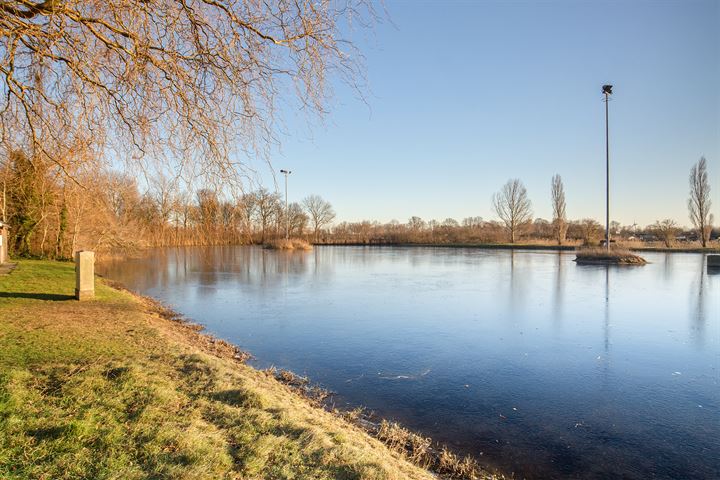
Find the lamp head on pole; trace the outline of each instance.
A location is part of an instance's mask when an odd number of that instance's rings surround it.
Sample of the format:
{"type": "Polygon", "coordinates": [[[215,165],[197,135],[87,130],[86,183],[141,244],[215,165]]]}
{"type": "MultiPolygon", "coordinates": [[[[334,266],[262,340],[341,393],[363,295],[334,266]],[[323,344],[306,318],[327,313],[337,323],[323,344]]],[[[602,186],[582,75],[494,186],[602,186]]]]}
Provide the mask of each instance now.
{"type": "Polygon", "coordinates": [[[613,86],[608,84],[602,86],[602,90],[603,94],[610,95],[612,94],[612,90],[613,86]]]}
{"type": "Polygon", "coordinates": [[[282,169],[281,168],[280,173],[286,174],[290,174],[293,172],[286,170],[282,169]]]}

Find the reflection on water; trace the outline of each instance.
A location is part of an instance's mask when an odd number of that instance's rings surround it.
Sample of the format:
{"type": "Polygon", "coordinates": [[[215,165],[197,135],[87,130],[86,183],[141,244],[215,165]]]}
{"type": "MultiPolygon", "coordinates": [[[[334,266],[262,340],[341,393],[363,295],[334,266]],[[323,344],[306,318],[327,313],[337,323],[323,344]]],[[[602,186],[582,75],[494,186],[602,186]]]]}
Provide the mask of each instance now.
{"type": "Polygon", "coordinates": [[[562,321],[563,290],[564,276],[563,277],[564,267],[563,255],[561,251],[558,251],[556,255],[555,278],[555,283],[553,301],[553,318],[557,329],[560,326],[562,321]]]}
{"type": "Polygon", "coordinates": [[[254,353],[259,366],[275,365],[308,375],[338,393],[338,401],[364,405],[381,415],[395,419],[521,478],[720,478],[720,277],[706,274],[702,254],[648,254],[649,266],[627,268],[576,266],[570,253],[430,248],[320,247],[309,253],[282,253],[247,246],[152,250],[146,258],[98,265],[98,270],[136,290],[168,302],[215,333],[254,353]]]}
{"type": "Polygon", "coordinates": [[[610,328],[609,309],[609,284],[610,266],[605,266],[605,304],[604,313],[605,311],[604,320],[605,320],[604,325],[605,351],[607,355],[609,348],[609,332],[610,328]]]}
{"type": "MultiPolygon", "coordinates": [[[[707,305],[709,301],[706,283],[707,274],[702,270],[706,262],[706,255],[699,255],[700,266],[699,271],[696,275],[696,280],[691,283],[690,297],[693,304],[693,313],[691,316],[691,337],[696,342],[700,343],[704,341],[705,334],[706,312],[707,305]]],[[[715,295],[714,314],[717,316],[720,312],[717,301],[719,292],[715,291],[715,295]]]]}

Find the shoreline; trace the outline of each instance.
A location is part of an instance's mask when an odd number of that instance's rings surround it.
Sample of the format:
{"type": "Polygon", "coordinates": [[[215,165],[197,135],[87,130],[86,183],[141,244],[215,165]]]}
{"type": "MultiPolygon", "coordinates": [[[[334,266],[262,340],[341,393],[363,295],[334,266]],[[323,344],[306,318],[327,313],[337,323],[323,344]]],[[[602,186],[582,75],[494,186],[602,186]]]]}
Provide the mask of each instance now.
{"type": "MultiPolygon", "coordinates": [[[[78,302],[72,298],[73,267],[70,263],[24,260],[12,275],[0,278],[0,314],[0,345],[8,354],[0,363],[0,390],[0,406],[29,425],[15,432],[8,430],[8,439],[22,445],[38,431],[56,432],[46,442],[48,448],[59,442],[60,453],[41,452],[41,458],[20,458],[0,442],[0,473],[67,478],[59,473],[69,464],[65,444],[81,450],[72,454],[77,468],[97,469],[114,450],[97,447],[117,437],[121,451],[136,425],[141,432],[170,428],[173,434],[143,435],[132,448],[146,449],[146,444],[171,441],[169,453],[141,457],[119,468],[109,457],[110,472],[138,469],[146,462],[174,471],[172,478],[195,478],[192,468],[220,469],[251,477],[272,468],[294,472],[301,477],[331,479],[343,472],[351,477],[385,480],[448,478],[499,479],[506,478],[468,457],[462,458],[428,438],[409,431],[394,423],[369,417],[359,408],[341,411],[326,401],[328,392],[289,371],[261,370],[246,363],[252,356],[235,345],[202,331],[204,327],[151,297],[140,295],[109,279],[96,278],[96,299],[78,302]],[[101,417],[119,415],[118,420],[100,418],[104,424],[118,429],[118,434],[101,434],[87,446],[86,437],[70,438],[74,432],[61,424],[91,421],[76,416],[86,408],[97,409],[101,417]],[[43,386],[37,393],[43,410],[26,410],[12,398],[52,379],[52,397],[43,386]],[[29,383],[16,393],[14,383],[7,393],[3,375],[28,379],[29,383]],[[64,410],[96,391],[98,384],[112,392],[100,391],[88,405],[64,410]],[[126,409],[137,410],[137,401],[146,402],[138,416],[124,417],[126,409]],[[22,332],[29,330],[40,335],[35,342],[27,343],[22,332]],[[185,467],[166,459],[176,454],[188,459],[185,467]],[[130,402],[118,412],[105,404],[119,401],[130,402]],[[144,398],[161,384],[160,397],[144,398]],[[74,390],[75,383],[95,385],[74,390]],[[158,418],[142,416],[145,411],[153,412],[158,418]],[[271,453],[276,449],[289,453],[278,456],[271,453]],[[283,432],[305,432],[296,437],[283,432]],[[276,446],[266,451],[265,442],[276,446]],[[173,424],[190,425],[173,429],[173,424]],[[37,365],[30,371],[23,365],[37,365]]],[[[102,432],[104,427],[96,425],[90,431],[102,432]]],[[[213,474],[202,478],[226,476],[213,474]]]]}
{"type": "Polygon", "coordinates": [[[175,310],[154,297],[143,295],[128,288],[120,282],[96,274],[110,287],[128,294],[147,305],[162,318],[174,323],[196,342],[209,353],[241,363],[258,372],[267,374],[311,405],[359,428],[365,433],[378,440],[413,464],[428,471],[442,480],[460,479],[487,480],[505,480],[505,474],[489,467],[479,465],[476,458],[472,456],[461,457],[453,452],[445,445],[407,429],[397,422],[377,417],[361,405],[356,405],[337,408],[331,400],[335,393],[318,384],[313,383],[311,379],[286,369],[277,369],[273,366],[263,369],[246,364],[257,357],[252,354],[229,342],[205,331],[205,326],[175,310]]]}
{"type": "MultiPolygon", "coordinates": [[[[349,242],[347,243],[311,243],[312,247],[362,247],[385,248],[389,247],[402,248],[428,248],[461,249],[513,250],[522,250],[542,252],[574,252],[585,247],[581,245],[551,245],[533,244],[475,243],[463,244],[459,243],[445,244],[419,243],[375,243],[349,242]]],[[[684,248],[648,246],[638,247],[625,247],[621,245],[617,246],[635,252],[664,253],[686,253],[709,254],[720,254],[720,247],[690,247],[684,248]]],[[[263,248],[262,244],[223,244],[210,245],[180,245],[146,246],[139,249],[135,252],[122,254],[122,257],[141,257],[140,252],[161,249],[199,248],[222,247],[254,247],[263,248]]],[[[103,257],[116,257],[118,253],[105,253],[103,257]]],[[[309,253],[301,250],[296,253],[309,253]]],[[[269,251],[279,251],[270,249],[269,251]]]]}
{"type": "MultiPolygon", "coordinates": [[[[435,248],[451,248],[517,250],[558,251],[576,251],[584,247],[580,245],[546,245],[538,244],[474,243],[465,244],[459,243],[444,244],[422,243],[365,243],[358,242],[354,243],[315,243],[312,245],[317,247],[336,246],[340,247],[347,246],[382,247],[400,247],[405,248],[412,247],[435,248]]],[[[720,253],[720,247],[708,247],[704,248],[700,247],[676,248],[672,247],[657,247],[650,246],[646,247],[623,247],[631,251],[667,253],[698,253],[715,254],[720,253]]]]}

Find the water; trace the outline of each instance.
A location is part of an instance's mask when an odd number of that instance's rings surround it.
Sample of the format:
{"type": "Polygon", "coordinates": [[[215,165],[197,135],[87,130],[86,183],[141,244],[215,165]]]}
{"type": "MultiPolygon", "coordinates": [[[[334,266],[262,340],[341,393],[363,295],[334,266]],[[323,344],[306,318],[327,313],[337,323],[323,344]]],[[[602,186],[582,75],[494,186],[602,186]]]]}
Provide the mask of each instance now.
{"type": "Polygon", "coordinates": [[[310,253],[283,253],[251,247],[198,248],[151,250],[145,258],[99,265],[97,270],[137,291],[158,298],[207,327],[209,331],[252,352],[259,367],[273,365],[306,375],[338,394],[337,402],[361,405],[477,457],[487,465],[525,478],[720,478],[720,275],[707,275],[702,254],[646,254],[650,264],[643,267],[576,266],[571,253],[471,249],[376,247],[318,247],[310,253]]]}

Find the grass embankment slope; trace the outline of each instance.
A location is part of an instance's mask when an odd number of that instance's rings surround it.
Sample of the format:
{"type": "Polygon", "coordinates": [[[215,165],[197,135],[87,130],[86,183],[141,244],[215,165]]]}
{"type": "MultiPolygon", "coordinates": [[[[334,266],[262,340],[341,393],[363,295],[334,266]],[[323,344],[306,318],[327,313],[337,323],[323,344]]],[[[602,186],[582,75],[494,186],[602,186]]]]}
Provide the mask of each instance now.
{"type": "Polygon", "coordinates": [[[191,479],[257,478],[280,479],[431,479],[431,474],[417,468],[356,427],[312,405],[267,374],[232,359],[231,355],[213,355],[211,342],[183,324],[159,316],[150,303],[97,281],[95,300],[84,302],[73,301],[74,277],[72,264],[24,260],[10,276],[0,277],[0,479],[156,478],[191,479]]]}

